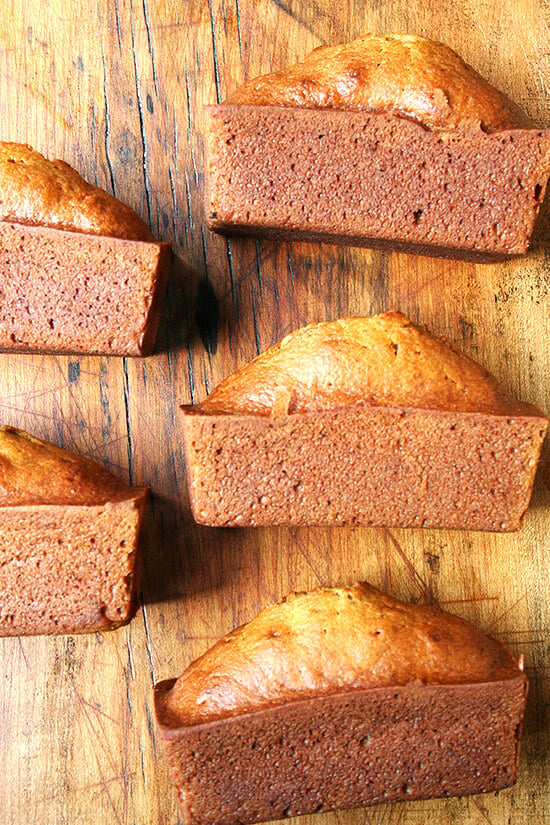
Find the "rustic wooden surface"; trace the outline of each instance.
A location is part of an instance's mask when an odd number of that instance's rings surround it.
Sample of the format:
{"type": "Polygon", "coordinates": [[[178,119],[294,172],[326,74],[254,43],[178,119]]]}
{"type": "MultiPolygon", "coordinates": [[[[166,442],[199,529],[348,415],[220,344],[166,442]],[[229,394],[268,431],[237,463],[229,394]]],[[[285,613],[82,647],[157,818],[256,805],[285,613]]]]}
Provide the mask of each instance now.
{"type": "Polygon", "coordinates": [[[177,257],[161,326],[158,354],[146,360],[0,355],[0,401],[3,421],[95,458],[137,484],[150,484],[156,498],[148,531],[141,611],[127,629],[91,636],[0,640],[0,821],[5,825],[128,825],[179,822],[175,795],[170,788],[152,713],[152,683],[177,674],[223,634],[290,590],[367,579],[399,597],[422,600],[432,597],[525,655],[531,685],[518,784],[513,790],[468,799],[421,802],[303,819],[318,825],[463,823],[530,825],[550,822],[550,673],[549,552],[550,473],[539,473],[532,505],[520,534],[500,536],[458,532],[372,529],[208,529],[195,526],[188,511],[178,404],[200,399],[221,378],[292,329],[309,322],[394,308],[404,311],[485,364],[514,393],[549,410],[550,371],[548,353],[550,260],[543,235],[528,258],[491,267],[322,245],[261,243],[213,236],[203,227],[203,104],[215,102],[248,77],[294,62],[319,44],[345,41],[369,31],[409,31],[444,40],[523,106],[538,123],[550,123],[550,45],[548,6],[544,0],[348,0],[81,0],[4,0],[0,13],[0,139],[28,142],[51,157],[62,157],[85,175],[139,210],[162,240],[172,241],[177,257]]]}

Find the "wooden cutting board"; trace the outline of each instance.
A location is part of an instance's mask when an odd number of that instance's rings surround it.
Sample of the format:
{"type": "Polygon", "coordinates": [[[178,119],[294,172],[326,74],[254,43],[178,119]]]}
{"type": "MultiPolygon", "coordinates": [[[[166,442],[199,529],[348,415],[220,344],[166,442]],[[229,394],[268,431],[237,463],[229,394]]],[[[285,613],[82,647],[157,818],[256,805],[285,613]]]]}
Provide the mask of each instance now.
{"type": "Polygon", "coordinates": [[[526,109],[538,124],[550,124],[550,42],[548,6],[543,0],[369,0],[334,3],[329,0],[52,0],[4,0],[0,12],[0,139],[28,142],[50,157],[59,157],[139,211],[161,239],[172,242],[177,257],[163,315],[157,355],[146,359],[0,355],[0,401],[3,421],[97,459],[135,484],[150,484],[155,496],[148,530],[141,610],[127,629],[92,636],[0,640],[0,821],[5,825],[154,825],[179,822],[175,796],[169,784],[152,711],[153,682],[176,675],[221,636],[291,590],[367,579],[398,597],[422,601],[431,597],[524,655],[531,685],[518,784],[511,790],[466,799],[420,802],[304,818],[315,825],[395,824],[531,825],[550,821],[550,672],[549,555],[550,473],[540,472],[523,529],[516,535],[388,529],[212,529],[197,527],[190,517],[181,444],[180,403],[201,400],[215,383],[291,330],[309,322],[398,308],[488,367],[513,394],[550,411],[549,306],[550,257],[545,230],[526,259],[488,266],[317,244],[260,242],[212,236],[203,226],[203,104],[216,102],[248,77],[293,63],[319,44],[341,42],[368,32],[416,32],[444,41],[526,109]]]}

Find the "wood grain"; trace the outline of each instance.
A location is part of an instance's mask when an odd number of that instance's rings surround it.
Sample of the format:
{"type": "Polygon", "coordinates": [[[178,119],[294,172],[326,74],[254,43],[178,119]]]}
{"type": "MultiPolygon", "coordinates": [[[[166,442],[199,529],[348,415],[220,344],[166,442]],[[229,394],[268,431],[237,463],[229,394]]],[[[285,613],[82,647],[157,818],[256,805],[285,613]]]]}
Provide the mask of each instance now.
{"type": "Polygon", "coordinates": [[[161,239],[171,241],[177,255],[162,320],[158,354],[145,360],[90,357],[0,356],[0,403],[4,421],[95,458],[136,484],[150,484],[155,497],[147,538],[141,610],[128,628],[104,635],[0,640],[1,672],[0,703],[0,812],[3,825],[89,825],[180,822],[156,735],[152,709],[152,683],[177,674],[217,638],[290,590],[366,579],[400,597],[433,601],[473,621],[525,657],[531,683],[519,782],[513,790],[468,799],[422,802],[306,818],[303,822],[330,825],[450,823],[517,825],[550,822],[550,709],[548,552],[550,473],[539,473],[531,509],[518,535],[372,529],[300,529],[214,530],[193,525],[186,492],[178,404],[202,399],[216,382],[292,329],[308,322],[399,308],[486,365],[514,393],[549,410],[550,362],[548,355],[550,264],[545,226],[530,256],[493,267],[323,245],[225,240],[204,230],[202,105],[216,101],[248,77],[296,62],[319,44],[348,40],[369,31],[413,31],[447,42],[542,124],[550,122],[550,44],[548,4],[540,0],[352,0],[338,4],[324,0],[54,0],[3,0],[0,31],[0,139],[27,142],[51,157],[60,157],[138,210],[161,239]]]}

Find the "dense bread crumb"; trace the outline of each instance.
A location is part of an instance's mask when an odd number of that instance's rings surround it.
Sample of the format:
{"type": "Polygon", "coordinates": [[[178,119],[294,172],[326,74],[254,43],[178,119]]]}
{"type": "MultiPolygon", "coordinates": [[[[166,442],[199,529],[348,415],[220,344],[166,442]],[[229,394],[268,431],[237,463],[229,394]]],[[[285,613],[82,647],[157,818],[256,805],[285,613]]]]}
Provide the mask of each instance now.
{"type": "Polygon", "coordinates": [[[126,494],[102,504],[38,504],[0,507],[0,636],[72,633],[80,633],[113,629],[129,621],[136,609],[136,587],[139,570],[139,533],[147,501],[147,490],[140,488],[126,488],[126,494]]]}
{"type": "Polygon", "coordinates": [[[171,258],[170,245],[165,243],[151,243],[72,232],[0,221],[0,351],[91,353],[126,355],[149,355],[154,345],[171,258]]]}
{"type": "Polygon", "coordinates": [[[481,124],[486,131],[529,127],[533,125],[525,113],[505,95],[495,89],[449,47],[418,36],[393,34],[382,36],[370,34],[346,44],[318,47],[302,62],[283,70],[251,80],[228,96],[226,103],[267,106],[294,106],[316,108],[366,109],[375,111],[388,110],[399,116],[412,118],[430,128],[454,128],[474,123],[481,124]]]}
{"type": "Polygon", "coordinates": [[[167,698],[162,717],[175,727],[202,723],[213,719],[241,714],[290,701],[349,690],[405,685],[412,682],[427,684],[457,684],[498,681],[520,675],[517,663],[507,651],[467,622],[435,607],[402,603],[387,596],[365,583],[348,588],[321,588],[308,593],[294,594],[281,602],[265,609],[252,621],[229,634],[189,667],[174,685],[167,698]]]}
{"type": "Polygon", "coordinates": [[[29,146],[23,144],[0,142],[0,220],[131,240],[154,241],[154,237],[145,223],[133,210],[103,190],[85,181],[72,167],[60,160],[49,161],[29,146]]]}
{"type": "Polygon", "coordinates": [[[491,375],[474,361],[457,353],[448,345],[414,324],[398,311],[367,318],[351,318],[309,325],[295,331],[223,381],[195,411],[209,414],[231,413],[273,415],[332,409],[358,404],[469,412],[484,412],[504,415],[530,411],[534,409],[511,398],[491,375]]]}
{"type": "Polygon", "coordinates": [[[520,728],[525,708],[526,679],[519,671],[517,677],[495,682],[452,685],[423,685],[415,682],[403,687],[378,688],[316,697],[191,727],[172,728],[164,713],[166,696],[170,694],[172,680],[156,685],[155,704],[172,780],[178,790],[183,822],[195,825],[243,825],[310,813],[384,803],[495,791],[513,784],[517,776],[520,728]]]}
{"type": "Polygon", "coordinates": [[[96,462],[41,440],[13,427],[1,426],[0,431],[0,506],[30,505],[35,504],[98,505],[111,501],[120,501],[128,498],[132,491],[130,486],[110,473],[96,462]]]}
{"type": "Polygon", "coordinates": [[[547,422],[541,413],[514,416],[381,407],[358,406],[273,417],[258,415],[201,415],[188,411],[183,420],[187,472],[193,514],[197,522],[213,526],[310,525],[362,524],[366,525],[502,531],[518,530],[528,504],[547,422]]]}
{"type": "Polygon", "coordinates": [[[487,134],[478,127],[429,131],[409,119],[395,117],[392,113],[335,109],[225,104],[208,108],[207,145],[208,171],[208,226],[216,232],[264,237],[319,241],[395,249],[407,252],[489,261],[525,253],[546,188],[550,167],[550,131],[522,129],[487,134]]]}

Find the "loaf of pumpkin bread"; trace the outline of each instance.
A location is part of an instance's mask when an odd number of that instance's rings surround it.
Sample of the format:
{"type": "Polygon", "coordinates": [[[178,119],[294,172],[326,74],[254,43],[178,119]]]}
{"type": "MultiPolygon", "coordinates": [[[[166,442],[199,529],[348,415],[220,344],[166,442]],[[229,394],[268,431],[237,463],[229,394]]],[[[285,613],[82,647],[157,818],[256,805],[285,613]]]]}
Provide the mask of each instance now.
{"type": "Polygon", "coordinates": [[[35,438],[20,430],[5,426],[0,429],[0,636],[36,634],[75,633],[113,629],[129,621],[134,612],[139,555],[139,534],[148,499],[148,489],[128,486],[95,462],[35,438]]]}
{"type": "Polygon", "coordinates": [[[431,606],[400,603],[364,583],[347,588],[325,588],[294,595],[262,611],[254,620],[230,633],[188,667],[180,678],[162,682],[155,689],[156,711],[172,779],[178,789],[185,825],[236,825],[326,810],[396,801],[494,791],[514,783],[517,775],[519,739],[527,686],[522,666],[502,647],[465,621],[431,606]]]}
{"type": "Polygon", "coordinates": [[[0,311],[0,350],[146,355],[153,350],[171,255],[169,244],[156,242],[147,226],[134,211],[104,191],[88,183],[73,169],[61,160],[50,161],[28,146],[12,143],[0,143],[0,311]]]}
{"type": "Polygon", "coordinates": [[[550,132],[536,128],[524,112],[477,73],[447,46],[417,36],[392,34],[384,36],[367,35],[345,45],[319,47],[298,65],[247,82],[219,105],[208,107],[207,145],[208,217],[209,227],[221,233],[320,240],[490,261],[526,251],[550,172],[550,132]]]}
{"type": "Polygon", "coordinates": [[[201,404],[183,407],[184,440],[192,509],[197,522],[214,526],[357,524],[504,531],[518,530],[529,499],[548,418],[534,406],[514,400],[480,365],[461,355],[398,312],[365,318],[352,318],[310,325],[294,332],[222,382],[201,404]]]}

